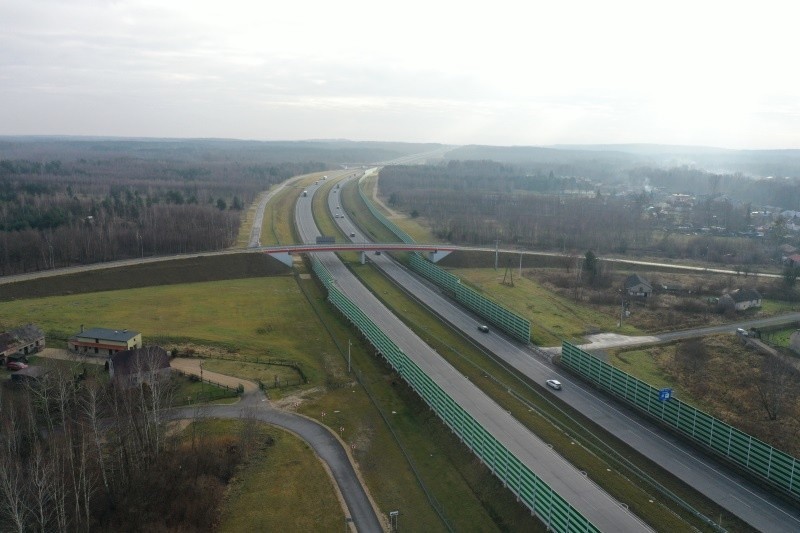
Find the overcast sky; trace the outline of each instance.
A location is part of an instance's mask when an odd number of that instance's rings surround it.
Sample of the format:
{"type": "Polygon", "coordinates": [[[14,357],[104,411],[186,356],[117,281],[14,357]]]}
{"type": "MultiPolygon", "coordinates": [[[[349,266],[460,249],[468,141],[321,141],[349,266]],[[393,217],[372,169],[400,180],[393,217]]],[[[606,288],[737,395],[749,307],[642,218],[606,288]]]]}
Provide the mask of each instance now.
{"type": "Polygon", "coordinates": [[[466,1],[408,0],[401,2],[334,0],[265,1],[215,0],[0,0],[0,135],[49,134],[167,137],[216,137],[270,140],[345,138],[354,140],[417,141],[457,144],[531,145],[640,142],[746,148],[800,148],[800,70],[797,65],[797,9],[790,2],[686,1],[466,1]]]}

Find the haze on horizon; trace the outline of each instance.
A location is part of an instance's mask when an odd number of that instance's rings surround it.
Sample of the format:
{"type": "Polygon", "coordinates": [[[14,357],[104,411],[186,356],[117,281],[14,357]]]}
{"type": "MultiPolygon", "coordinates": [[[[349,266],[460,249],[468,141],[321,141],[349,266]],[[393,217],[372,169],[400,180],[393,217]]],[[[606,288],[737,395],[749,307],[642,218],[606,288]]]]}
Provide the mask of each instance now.
{"type": "Polygon", "coordinates": [[[602,3],[572,0],[529,4],[504,0],[487,4],[411,1],[400,4],[361,1],[282,3],[128,0],[6,0],[0,4],[0,135],[80,135],[138,137],[209,137],[272,140],[336,139],[512,145],[649,143],[746,148],[800,148],[800,71],[794,67],[794,8],[789,2],[734,3],[677,1],[664,4],[617,0],[602,3]]]}

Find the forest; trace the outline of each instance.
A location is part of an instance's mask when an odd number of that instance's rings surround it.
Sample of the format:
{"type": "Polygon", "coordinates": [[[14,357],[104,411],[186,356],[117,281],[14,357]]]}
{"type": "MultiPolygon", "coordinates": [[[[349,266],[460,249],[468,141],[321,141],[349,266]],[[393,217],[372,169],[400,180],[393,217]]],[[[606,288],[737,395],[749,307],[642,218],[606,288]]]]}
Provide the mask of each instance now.
{"type": "MultiPolygon", "coordinates": [[[[672,257],[693,258],[729,264],[754,264],[771,260],[779,240],[786,236],[768,235],[761,239],[730,236],[751,233],[756,222],[752,215],[753,204],[740,204],[718,195],[709,197],[676,214],[652,207],[656,196],[642,187],[628,189],[625,194],[611,194],[588,179],[557,175],[552,170],[530,171],[516,165],[487,161],[465,161],[451,160],[444,164],[427,166],[393,166],[382,169],[379,182],[380,192],[389,205],[416,217],[424,217],[437,237],[456,243],[491,246],[498,241],[503,244],[531,248],[566,251],[591,249],[601,253],[646,253],[672,257]],[[675,228],[685,224],[692,227],[713,226],[719,234],[675,235],[675,228]]],[[[670,172],[651,173],[652,182],[669,183],[670,172]]]]}
{"type": "Polygon", "coordinates": [[[144,348],[143,365],[136,370],[144,386],[126,388],[118,383],[114,386],[103,372],[73,364],[49,365],[48,370],[36,383],[13,384],[6,380],[0,390],[0,531],[207,531],[217,518],[217,508],[227,484],[253,447],[269,445],[257,434],[254,422],[246,421],[239,432],[221,439],[209,438],[194,429],[189,436],[169,430],[169,420],[164,410],[172,405],[180,377],[164,378],[146,358],[159,348],[144,348]]]}
{"type": "Polygon", "coordinates": [[[334,142],[301,142],[263,143],[248,141],[194,140],[117,140],[26,138],[0,138],[0,275],[4,275],[138,257],[220,250],[232,245],[239,231],[242,212],[260,192],[295,175],[324,170],[348,163],[401,156],[428,147],[416,145],[334,142]]]}

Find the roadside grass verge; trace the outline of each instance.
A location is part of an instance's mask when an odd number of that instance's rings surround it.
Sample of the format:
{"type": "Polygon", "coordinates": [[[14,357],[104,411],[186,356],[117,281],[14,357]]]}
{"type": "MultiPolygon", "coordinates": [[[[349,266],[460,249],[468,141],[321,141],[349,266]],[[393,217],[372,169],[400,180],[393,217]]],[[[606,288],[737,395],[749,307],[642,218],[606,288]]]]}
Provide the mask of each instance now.
{"type": "Polygon", "coordinates": [[[723,516],[723,523],[740,525],[743,530],[749,529],[744,524],[712,502],[637,453],[567,406],[557,405],[541,393],[541,385],[533,384],[481,351],[456,332],[444,325],[431,313],[411,299],[378,272],[368,267],[357,266],[353,269],[365,283],[419,335],[461,373],[465,375],[502,407],[554,448],[577,468],[586,471],[591,479],[602,486],[612,496],[630,506],[631,510],[650,524],[661,530],[682,530],[689,524],[702,530],[709,527],[650,486],[639,481],[635,482],[637,470],[643,472],[707,516],[715,518],[723,516]]]}
{"type": "MultiPolygon", "coordinates": [[[[410,236],[417,242],[423,244],[445,242],[441,239],[437,239],[433,234],[429,226],[426,225],[424,220],[419,218],[412,218],[399,210],[392,213],[388,212],[380,202],[373,202],[382,213],[410,236]]],[[[370,199],[375,198],[374,193],[376,188],[379,188],[379,173],[369,177],[364,180],[364,189],[370,199]]]]}
{"type": "Polygon", "coordinates": [[[249,278],[264,276],[288,276],[291,270],[278,261],[264,254],[248,253],[238,253],[193,257],[150,263],[105,268],[105,269],[73,273],[0,284],[0,302],[54,296],[64,296],[116,290],[180,284],[249,278]]]}
{"type": "Polygon", "coordinates": [[[614,331],[618,333],[630,335],[641,334],[637,329],[627,324],[620,328],[616,327],[620,317],[607,315],[560,296],[548,290],[537,282],[526,277],[519,277],[516,269],[512,269],[514,277],[513,287],[503,283],[505,268],[491,269],[451,269],[452,273],[486,296],[529,319],[532,325],[532,340],[535,344],[543,346],[559,346],[563,340],[580,343],[584,342],[585,335],[602,331],[614,331]]]}
{"type": "MultiPolygon", "coordinates": [[[[330,478],[312,449],[303,441],[290,433],[258,422],[258,439],[263,442],[269,438],[270,445],[257,447],[240,467],[229,485],[225,499],[221,507],[218,532],[261,531],[345,531],[345,517],[330,478]]],[[[215,421],[218,427],[205,430],[221,435],[235,434],[241,431],[241,421],[215,421]]]]}
{"type": "Polygon", "coordinates": [[[307,175],[278,193],[266,206],[262,223],[261,241],[263,246],[282,244],[290,244],[299,242],[296,236],[294,225],[294,212],[295,204],[302,191],[322,177],[324,172],[307,175]]]}
{"type": "Polygon", "coordinates": [[[349,446],[354,446],[353,453],[379,507],[382,511],[399,510],[404,529],[415,531],[442,531],[446,529],[434,509],[439,510],[454,530],[490,531],[511,530],[543,531],[541,523],[515,502],[511,495],[475,458],[422,402],[358,333],[342,323],[341,315],[327,304],[323,290],[315,281],[300,279],[302,284],[326,328],[337,343],[338,353],[325,360],[330,383],[327,394],[313,396],[300,404],[299,411],[319,420],[337,432],[349,446]],[[348,340],[352,342],[351,353],[352,374],[347,373],[348,340]],[[424,489],[414,474],[419,473],[424,489]]]}
{"type": "Polygon", "coordinates": [[[399,239],[393,234],[371,214],[361,199],[357,187],[357,180],[351,180],[348,184],[342,187],[340,194],[342,203],[340,204],[358,227],[374,242],[390,243],[399,242],[399,239]]]}

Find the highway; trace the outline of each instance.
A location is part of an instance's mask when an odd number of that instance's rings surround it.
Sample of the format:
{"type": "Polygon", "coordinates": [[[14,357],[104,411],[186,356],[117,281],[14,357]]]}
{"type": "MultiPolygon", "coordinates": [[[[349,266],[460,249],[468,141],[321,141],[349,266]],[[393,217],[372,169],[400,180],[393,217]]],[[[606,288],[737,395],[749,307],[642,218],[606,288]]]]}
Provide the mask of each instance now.
{"type": "MultiPolygon", "coordinates": [[[[549,362],[549,355],[521,345],[494,331],[488,334],[478,331],[479,318],[442,296],[439,291],[409,272],[385,255],[371,255],[370,260],[413,296],[476,343],[497,356],[535,382],[542,383],[547,379],[556,378],[565,385],[562,391],[544,389],[578,410],[612,434],[760,531],[800,531],[800,512],[742,477],[736,475],[670,433],[643,419],[631,409],[585,386],[549,362]]],[[[352,232],[357,235],[350,240],[364,242],[367,238],[346,218],[336,220],[348,235],[352,232]]],[[[713,331],[732,331],[732,325],[704,328],[713,331]]],[[[338,200],[331,197],[328,202],[332,212],[338,200]]],[[[678,332],[660,336],[667,339],[686,333],[678,332]]]]}
{"type": "MultiPolygon", "coordinates": [[[[363,312],[396,343],[398,347],[487,430],[563,498],[602,531],[646,531],[651,529],[602,490],[488,397],[478,388],[446,362],[386,308],[358,281],[332,252],[321,252],[313,254],[330,271],[339,289],[360,307],[363,312]]],[[[301,239],[307,243],[313,242],[319,233],[313,219],[311,200],[318,187],[308,189],[310,197],[298,199],[296,210],[296,226],[301,239]]],[[[338,218],[347,233],[358,231],[347,218],[338,218]]],[[[332,203],[332,213],[337,204],[332,203]]]]}

